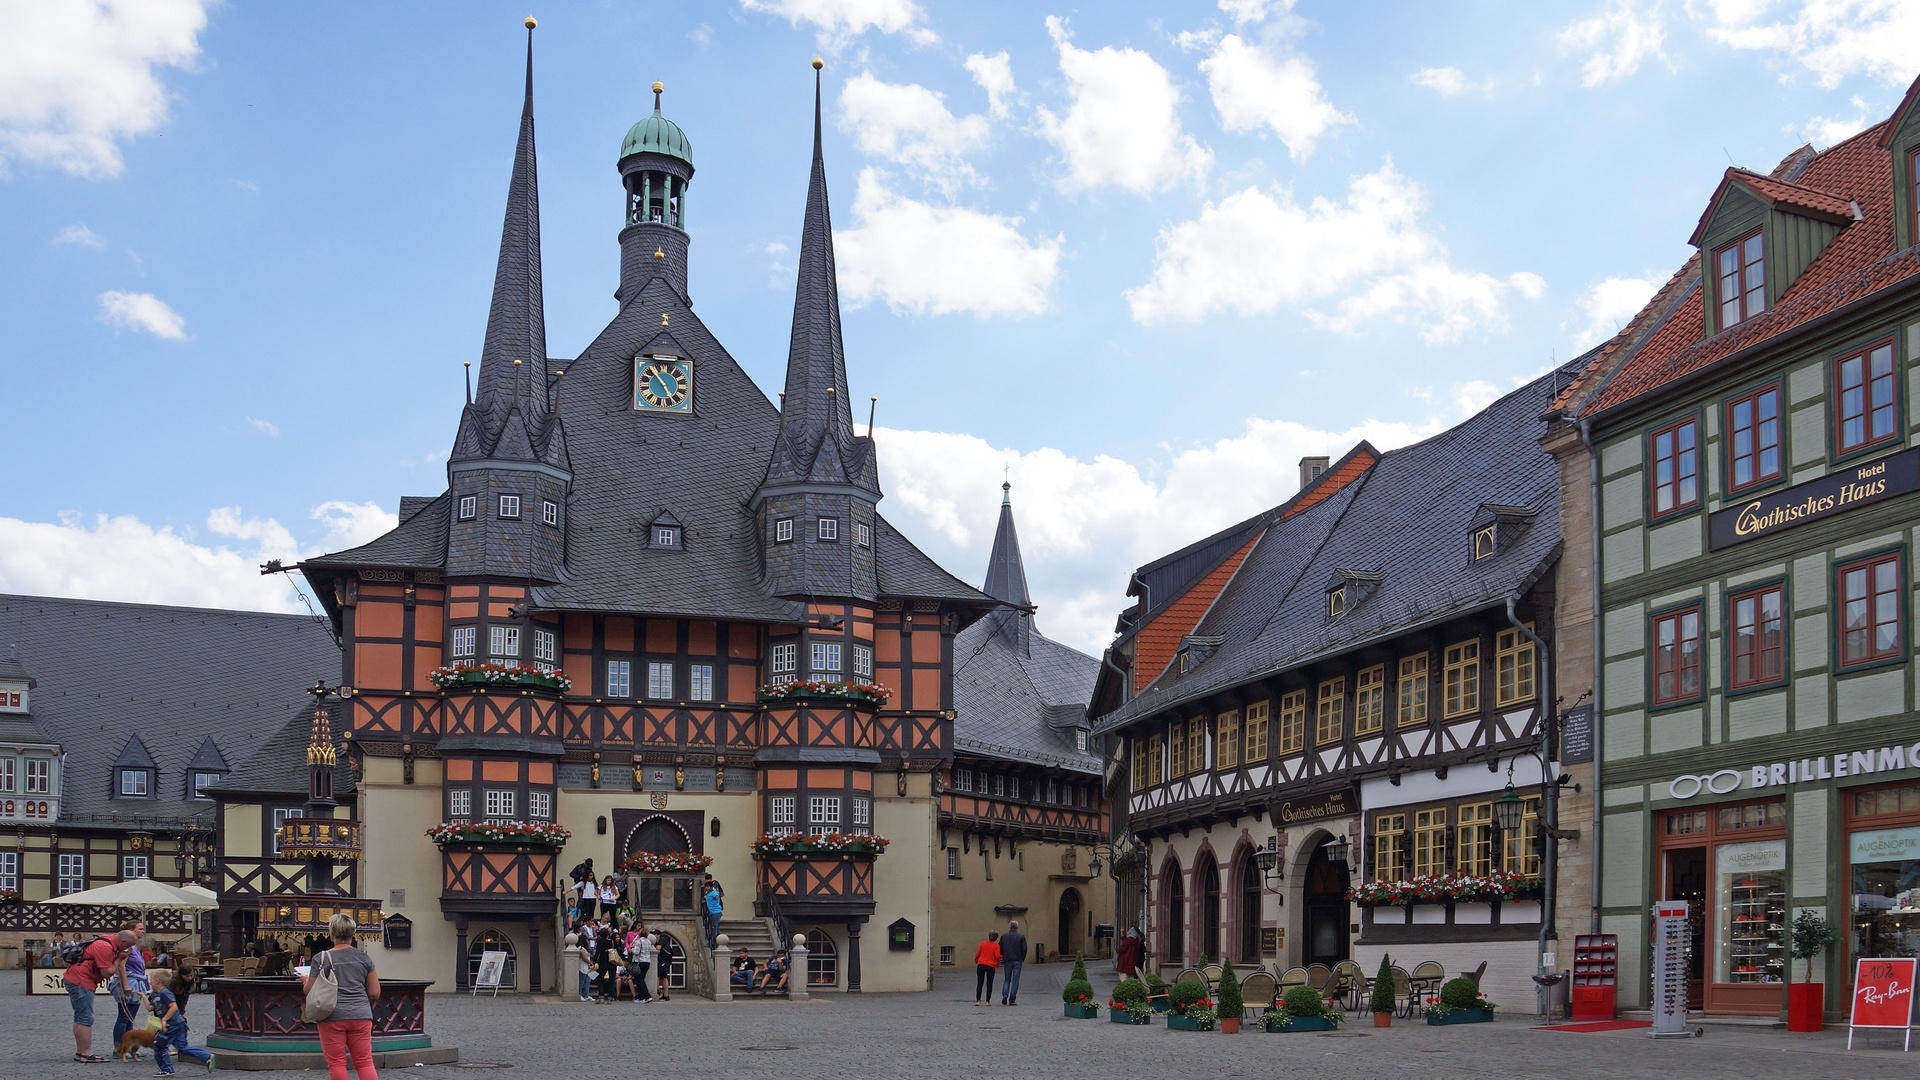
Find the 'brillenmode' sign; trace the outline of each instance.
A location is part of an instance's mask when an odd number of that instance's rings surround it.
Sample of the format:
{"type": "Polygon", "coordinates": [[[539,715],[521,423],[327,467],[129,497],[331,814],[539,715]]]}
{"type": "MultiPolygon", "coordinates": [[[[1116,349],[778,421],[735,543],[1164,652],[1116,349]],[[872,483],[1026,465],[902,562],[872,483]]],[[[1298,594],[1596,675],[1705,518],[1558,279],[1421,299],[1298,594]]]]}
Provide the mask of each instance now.
{"type": "Polygon", "coordinates": [[[1852,465],[1821,478],[1751,499],[1709,516],[1709,549],[1717,550],[1912,491],[1920,490],[1920,447],[1861,464],[1852,465]]]}

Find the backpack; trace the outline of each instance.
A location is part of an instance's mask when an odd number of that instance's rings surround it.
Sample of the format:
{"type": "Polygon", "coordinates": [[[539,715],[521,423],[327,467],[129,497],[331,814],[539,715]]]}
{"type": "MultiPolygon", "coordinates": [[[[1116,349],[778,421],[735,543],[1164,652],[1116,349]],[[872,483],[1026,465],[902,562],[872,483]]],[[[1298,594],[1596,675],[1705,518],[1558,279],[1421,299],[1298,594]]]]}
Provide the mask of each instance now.
{"type": "Polygon", "coordinates": [[[105,940],[105,935],[100,935],[89,941],[82,941],[76,938],[61,944],[59,954],[63,963],[69,966],[82,962],[85,958],[85,950],[96,941],[105,940]]]}
{"type": "Polygon", "coordinates": [[[587,869],[585,861],[576,865],[569,873],[570,879],[575,882],[581,882],[587,880],[592,875],[587,869]]]}

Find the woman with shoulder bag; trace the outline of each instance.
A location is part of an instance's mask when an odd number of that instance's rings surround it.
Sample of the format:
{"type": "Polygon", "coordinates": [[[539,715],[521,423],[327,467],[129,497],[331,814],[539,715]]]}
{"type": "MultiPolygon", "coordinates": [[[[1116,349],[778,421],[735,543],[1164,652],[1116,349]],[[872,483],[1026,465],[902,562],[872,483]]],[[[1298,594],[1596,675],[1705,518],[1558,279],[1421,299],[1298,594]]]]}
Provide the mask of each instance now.
{"type": "Polygon", "coordinates": [[[371,957],[354,945],[356,924],[351,914],[334,914],[328,927],[333,947],[315,956],[307,974],[300,977],[307,1000],[302,1016],[316,1023],[330,1080],[348,1080],[348,1058],[359,1080],[378,1080],[373,1062],[371,1044],[372,1017],[371,1002],[380,998],[380,987],[371,957]]]}

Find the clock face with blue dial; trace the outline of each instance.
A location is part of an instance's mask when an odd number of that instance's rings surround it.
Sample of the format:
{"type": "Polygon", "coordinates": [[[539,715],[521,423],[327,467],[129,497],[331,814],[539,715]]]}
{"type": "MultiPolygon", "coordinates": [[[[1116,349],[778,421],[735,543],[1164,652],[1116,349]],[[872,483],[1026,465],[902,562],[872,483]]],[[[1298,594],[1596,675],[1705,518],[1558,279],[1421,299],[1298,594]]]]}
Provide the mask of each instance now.
{"type": "Polygon", "coordinates": [[[685,414],[691,412],[693,380],[692,361],[667,357],[639,356],[634,359],[634,406],[635,410],[685,414]]]}

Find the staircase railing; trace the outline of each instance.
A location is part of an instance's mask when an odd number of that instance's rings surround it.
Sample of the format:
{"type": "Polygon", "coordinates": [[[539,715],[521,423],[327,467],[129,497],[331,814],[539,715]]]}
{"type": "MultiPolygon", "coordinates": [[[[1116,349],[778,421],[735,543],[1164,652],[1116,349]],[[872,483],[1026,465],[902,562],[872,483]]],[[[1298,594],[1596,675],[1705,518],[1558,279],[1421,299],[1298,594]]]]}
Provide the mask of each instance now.
{"type": "Polygon", "coordinates": [[[773,924],[775,936],[775,952],[788,947],[791,943],[794,932],[792,923],[783,910],[775,893],[769,886],[761,886],[758,905],[773,924]]]}

